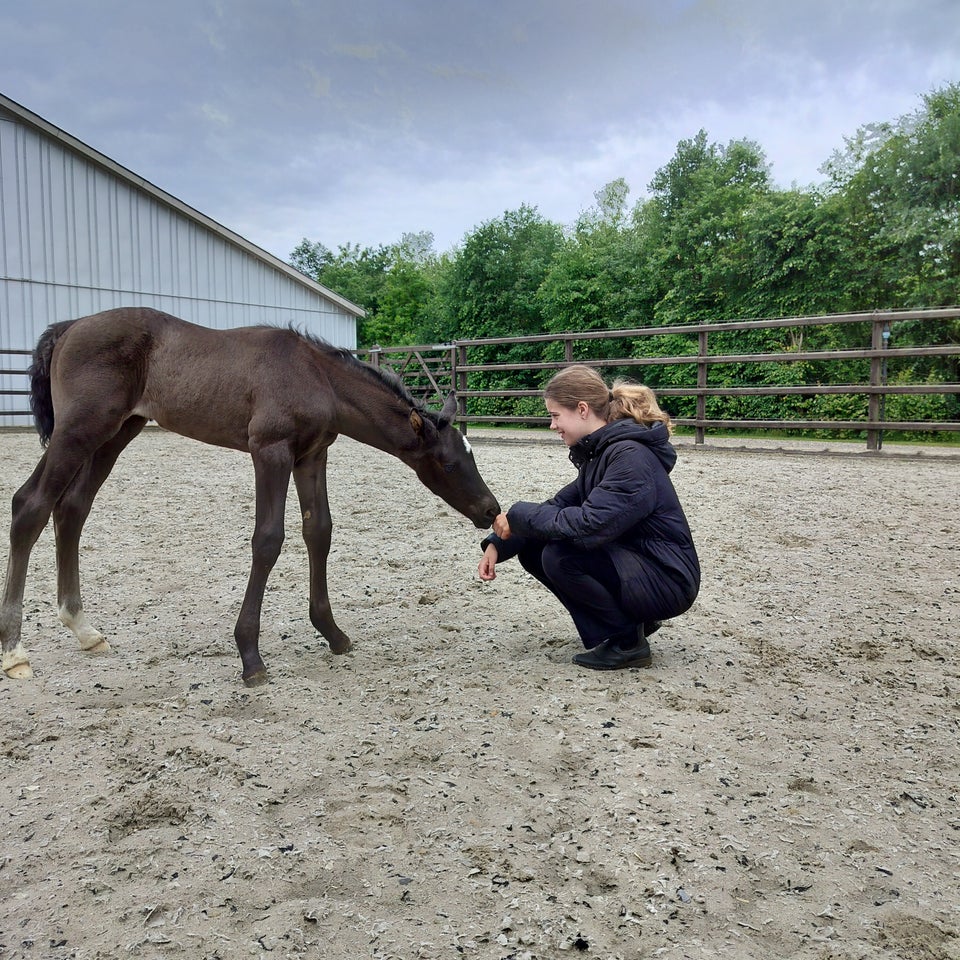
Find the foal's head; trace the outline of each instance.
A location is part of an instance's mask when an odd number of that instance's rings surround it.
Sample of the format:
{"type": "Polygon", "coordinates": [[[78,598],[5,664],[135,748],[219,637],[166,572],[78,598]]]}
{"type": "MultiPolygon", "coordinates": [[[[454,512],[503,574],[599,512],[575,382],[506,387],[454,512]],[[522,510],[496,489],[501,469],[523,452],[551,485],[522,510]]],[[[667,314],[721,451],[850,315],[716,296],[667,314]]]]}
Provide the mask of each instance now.
{"type": "Polygon", "coordinates": [[[451,392],[439,414],[433,414],[415,409],[410,413],[410,423],[420,439],[420,447],[409,463],[425,486],[469,519],[480,529],[489,528],[500,510],[500,506],[479,473],[470,445],[467,440],[452,424],[456,409],[456,397],[451,392]]]}

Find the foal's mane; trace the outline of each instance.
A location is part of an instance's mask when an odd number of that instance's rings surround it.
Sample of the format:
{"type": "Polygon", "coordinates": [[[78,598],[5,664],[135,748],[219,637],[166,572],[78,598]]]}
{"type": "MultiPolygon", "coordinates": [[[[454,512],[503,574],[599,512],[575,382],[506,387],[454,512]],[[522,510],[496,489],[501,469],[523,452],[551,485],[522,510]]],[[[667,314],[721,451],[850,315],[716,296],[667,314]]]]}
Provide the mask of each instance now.
{"type": "Polygon", "coordinates": [[[376,367],[369,363],[360,360],[348,349],[335,346],[317,335],[297,328],[291,324],[289,329],[320,352],[332,357],[344,364],[390,389],[399,399],[408,404],[414,409],[436,421],[437,415],[435,411],[428,410],[420,400],[414,398],[399,376],[387,368],[376,367]]]}

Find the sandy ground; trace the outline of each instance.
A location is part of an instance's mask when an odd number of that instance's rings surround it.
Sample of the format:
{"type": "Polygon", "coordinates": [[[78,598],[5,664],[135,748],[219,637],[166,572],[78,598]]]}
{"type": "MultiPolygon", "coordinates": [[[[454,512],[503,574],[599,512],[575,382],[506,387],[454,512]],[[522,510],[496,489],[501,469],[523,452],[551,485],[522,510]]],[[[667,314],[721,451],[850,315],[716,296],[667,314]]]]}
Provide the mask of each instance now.
{"type": "MultiPolygon", "coordinates": [[[[476,580],[479,534],[391,458],[342,438],[331,453],[331,496],[336,527],[330,580],[338,622],[356,641],[353,654],[335,659],[307,621],[304,553],[292,491],[284,551],[267,590],[261,648],[273,678],[265,688],[244,689],[231,632],[246,579],[252,521],[252,470],[248,458],[152,431],[130,447],[96,503],[82,546],[86,610],[115,647],[105,658],[81,654],[55,616],[52,532],[36,548],[26,597],[24,638],[38,677],[32,681],[1,680],[0,958],[248,957],[387,958],[774,958],[943,960],[960,957],[960,814],[958,810],[959,463],[946,457],[914,460],[684,449],[674,476],[701,550],[705,582],[697,605],[656,635],[654,668],[607,675],[581,671],[569,662],[578,645],[563,609],[511,562],[490,585],[476,580]]],[[[483,442],[474,445],[482,471],[503,503],[546,497],[572,474],[560,445],[483,442]]],[[[40,452],[32,433],[0,434],[0,496],[6,504],[40,452]]]]}

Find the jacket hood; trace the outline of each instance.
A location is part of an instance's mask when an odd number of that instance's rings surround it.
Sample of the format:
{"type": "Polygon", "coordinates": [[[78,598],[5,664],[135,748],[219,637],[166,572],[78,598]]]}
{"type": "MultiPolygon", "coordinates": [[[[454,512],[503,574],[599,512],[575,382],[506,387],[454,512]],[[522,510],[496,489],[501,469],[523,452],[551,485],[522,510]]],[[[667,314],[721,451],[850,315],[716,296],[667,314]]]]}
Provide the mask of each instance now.
{"type": "Polygon", "coordinates": [[[624,419],[614,421],[584,437],[570,448],[569,458],[578,469],[585,463],[599,455],[603,449],[613,443],[627,440],[643,444],[649,448],[658,458],[666,471],[670,472],[675,464],[677,457],[676,451],[669,441],[669,434],[665,425],[659,421],[647,427],[631,419],[624,419]]]}

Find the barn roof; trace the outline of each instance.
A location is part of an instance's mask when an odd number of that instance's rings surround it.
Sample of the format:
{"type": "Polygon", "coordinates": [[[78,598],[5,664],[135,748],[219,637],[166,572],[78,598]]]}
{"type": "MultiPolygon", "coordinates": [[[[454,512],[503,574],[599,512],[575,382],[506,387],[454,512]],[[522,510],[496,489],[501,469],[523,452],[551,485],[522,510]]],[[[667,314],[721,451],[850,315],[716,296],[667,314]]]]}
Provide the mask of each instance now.
{"type": "Polygon", "coordinates": [[[136,189],[141,191],[251,256],[285,275],[295,282],[338,305],[347,313],[359,318],[366,314],[362,308],[303,274],[298,270],[138,175],[14,101],[0,93],[0,116],[5,112],[104,170],[136,189]]]}

